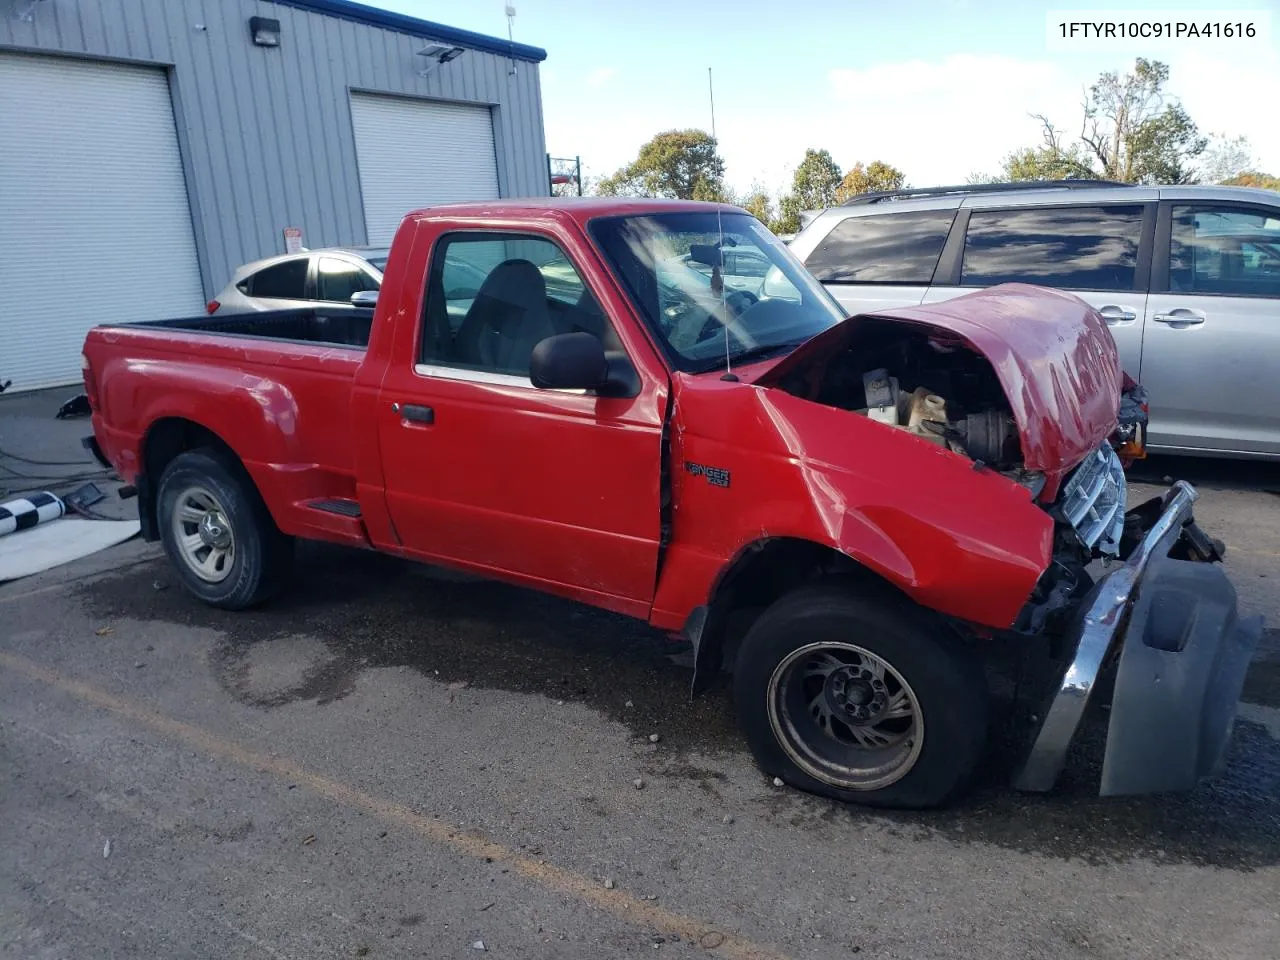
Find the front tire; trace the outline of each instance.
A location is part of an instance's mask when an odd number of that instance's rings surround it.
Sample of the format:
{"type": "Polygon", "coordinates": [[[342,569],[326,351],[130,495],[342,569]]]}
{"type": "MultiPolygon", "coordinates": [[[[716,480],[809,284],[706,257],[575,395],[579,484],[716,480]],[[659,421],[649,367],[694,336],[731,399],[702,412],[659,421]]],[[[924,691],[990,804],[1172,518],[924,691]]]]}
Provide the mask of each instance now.
{"type": "Polygon", "coordinates": [[[181,453],[165,467],[158,486],[157,511],[162,543],[186,590],[208,604],[225,609],[238,610],[260,603],[276,592],[287,577],[292,562],[292,540],[279,531],[244,468],[211,450],[203,449],[181,453]]]}
{"type": "Polygon", "coordinates": [[[977,764],[986,740],[987,688],[981,664],[962,647],[960,637],[946,634],[943,623],[894,595],[878,591],[862,592],[852,583],[804,586],[783,597],[759,618],[743,640],[734,672],[735,700],[739,723],[762,770],[800,789],[852,803],[879,807],[924,808],[944,804],[967,782],[977,764]]]}

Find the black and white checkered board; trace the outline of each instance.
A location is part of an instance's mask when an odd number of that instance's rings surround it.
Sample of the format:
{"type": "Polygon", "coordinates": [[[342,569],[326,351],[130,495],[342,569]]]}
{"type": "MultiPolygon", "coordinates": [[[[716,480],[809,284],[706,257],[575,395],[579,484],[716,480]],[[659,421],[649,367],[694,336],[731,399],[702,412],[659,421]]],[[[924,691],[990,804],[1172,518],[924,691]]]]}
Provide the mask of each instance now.
{"type": "Polygon", "coordinates": [[[59,518],[65,513],[65,506],[59,498],[51,493],[41,492],[0,505],[0,536],[31,528],[42,522],[59,518]]]}

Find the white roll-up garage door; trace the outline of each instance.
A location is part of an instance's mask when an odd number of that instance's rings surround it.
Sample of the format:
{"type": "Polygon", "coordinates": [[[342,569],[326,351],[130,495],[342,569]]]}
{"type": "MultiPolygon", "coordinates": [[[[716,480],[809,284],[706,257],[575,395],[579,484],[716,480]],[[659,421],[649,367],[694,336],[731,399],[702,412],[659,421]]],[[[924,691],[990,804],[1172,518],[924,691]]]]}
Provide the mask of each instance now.
{"type": "Polygon", "coordinates": [[[0,381],[12,379],[14,391],[70,383],[80,379],[80,355],[85,333],[97,323],[177,317],[201,312],[203,295],[167,77],[162,70],[60,58],[0,54],[0,381]]]}
{"type": "Polygon", "coordinates": [[[389,244],[403,216],[413,210],[442,202],[498,199],[499,193],[491,111],[488,107],[416,100],[387,96],[352,93],[351,106],[369,244],[389,244]]]}

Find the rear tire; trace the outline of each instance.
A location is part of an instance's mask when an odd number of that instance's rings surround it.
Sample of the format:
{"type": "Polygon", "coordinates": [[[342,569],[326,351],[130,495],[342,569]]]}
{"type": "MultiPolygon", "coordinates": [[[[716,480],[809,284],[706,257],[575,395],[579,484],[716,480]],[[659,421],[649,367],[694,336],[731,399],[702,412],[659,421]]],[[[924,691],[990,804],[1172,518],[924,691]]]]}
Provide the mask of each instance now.
{"type": "Polygon", "coordinates": [[[157,513],[162,543],[186,590],[210,605],[234,611],[258,604],[276,593],[288,576],[293,556],[293,540],[279,531],[252,482],[241,465],[209,448],[181,453],[167,465],[160,478],[157,495],[157,513]]]}
{"type": "Polygon", "coordinates": [[[986,739],[988,696],[985,675],[977,658],[963,648],[959,636],[949,636],[942,622],[893,594],[863,591],[850,583],[801,587],[779,600],[756,621],[742,642],[736,662],[734,681],[737,718],[761,770],[800,789],[859,805],[921,809],[942,805],[964,786],[978,764],[986,739]]]}

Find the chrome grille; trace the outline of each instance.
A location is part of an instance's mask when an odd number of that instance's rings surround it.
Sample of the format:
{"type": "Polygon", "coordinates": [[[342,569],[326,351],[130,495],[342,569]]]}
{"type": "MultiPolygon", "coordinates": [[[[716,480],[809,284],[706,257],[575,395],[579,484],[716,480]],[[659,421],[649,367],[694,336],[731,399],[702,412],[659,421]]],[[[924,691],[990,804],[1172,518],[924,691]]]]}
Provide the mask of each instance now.
{"type": "Polygon", "coordinates": [[[1127,487],[1122,465],[1109,443],[1104,443],[1079,465],[1064,486],[1059,502],[1059,510],[1064,520],[1071,524],[1084,544],[1112,557],[1118,554],[1123,529],[1127,487]]]}

